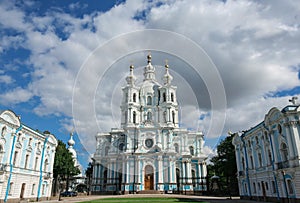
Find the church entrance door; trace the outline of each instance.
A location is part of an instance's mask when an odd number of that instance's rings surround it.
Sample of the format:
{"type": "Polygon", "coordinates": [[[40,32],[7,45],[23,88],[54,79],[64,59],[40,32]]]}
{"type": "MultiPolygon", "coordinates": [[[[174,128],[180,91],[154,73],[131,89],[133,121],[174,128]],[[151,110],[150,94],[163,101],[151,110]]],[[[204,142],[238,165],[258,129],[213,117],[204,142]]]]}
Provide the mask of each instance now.
{"type": "Polygon", "coordinates": [[[153,190],[154,188],[154,171],[152,166],[148,165],[145,168],[144,184],[145,191],[146,190],[153,190]]]}

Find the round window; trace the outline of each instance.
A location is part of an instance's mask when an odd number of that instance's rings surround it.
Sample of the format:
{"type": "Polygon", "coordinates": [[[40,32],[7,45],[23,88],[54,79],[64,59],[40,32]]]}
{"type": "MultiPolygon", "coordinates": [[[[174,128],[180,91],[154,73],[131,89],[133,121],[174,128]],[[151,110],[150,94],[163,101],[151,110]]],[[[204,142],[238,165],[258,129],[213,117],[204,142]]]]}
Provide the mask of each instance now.
{"type": "Polygon", "coordinates": [[[153,145],[153,140],[151,139],[146,139],[145,142],[146,147],[151,148],[153,145]]]}

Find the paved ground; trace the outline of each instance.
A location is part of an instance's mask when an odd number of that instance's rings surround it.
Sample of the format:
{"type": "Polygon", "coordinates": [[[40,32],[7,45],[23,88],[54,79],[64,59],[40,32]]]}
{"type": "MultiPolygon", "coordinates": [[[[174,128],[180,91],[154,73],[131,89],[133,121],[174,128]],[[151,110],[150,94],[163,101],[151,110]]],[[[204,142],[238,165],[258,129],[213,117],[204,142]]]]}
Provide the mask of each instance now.
{"type": "MultiPolygon", "coordinates": [[[[58,202],[58,198],[56,199],[51,200],[47,201],[41,201],[38,203],[61,203],[65,202],[68,203],[72,203],[86,201],[98,199],[108,198],[112,197],[116,198],[116,197],[120,198],[125,197],[123,198],[130,197],[169,197],[186,198],[193,199],[199,201],[206,201],[212,203],[228,202],[245,203],[256,203],[256,201],[248,200],[242,200],[241,201],[239,197],[232,197],[234,198],[230,199],[227,197],[220,197],[200,196],[181,195],[167,194],[138,194],[134,195],[121,195],[115,196],[117,195],[111,196],[107,195],[103,196],[93,195],[88,196],[68,197],[64,197],[60,198],[63,200],[59,201],[58,202]]],[[[263,203],[265,202],[261,202],[259,203],[263,203]]]]}

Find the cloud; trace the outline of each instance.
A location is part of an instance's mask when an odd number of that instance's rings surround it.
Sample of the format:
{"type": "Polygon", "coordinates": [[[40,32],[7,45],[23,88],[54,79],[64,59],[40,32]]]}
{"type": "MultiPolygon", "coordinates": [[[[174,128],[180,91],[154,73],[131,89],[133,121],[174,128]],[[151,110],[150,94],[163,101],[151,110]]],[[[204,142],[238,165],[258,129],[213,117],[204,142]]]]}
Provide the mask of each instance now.
{"type": "MultiPolygon", "coordinates": [[[[109,61],[119,48],[130,45],[120,43],[118,47],[102,61],[102,55],[92,56],[99,46],[103,46],[108,43],[110,39],[128,32],[150,28],[167,30],[179,33],[191,39],[204,49],[218,69],[225,88],[227,100],[226,120],[223,135],[230,129],[231,131],[247,129],[261,121],[265,113],[273,106],[283,106],[287,103],[288,97],[272,97],[277,91],[288,90],[300,85],[298,76],[300,48],[296,42],[300,41],[299,26],[299,16],[300,6],[291,1],[275,1],[271,4],[267,2],[242,0],[238,1],[188,1],[167,1],[161,4],[144,1],[135,1],[131,0],[115,6],[106,12],[92,12],[77,18],[61,10],[49,11],[42,16],[35,12],[29,13],[16,6],[12,3],[0,4],[0,17],[1,27],[5,30],[14,30],[14,35],[4,31],[0,39],[0,52],[21,47],[31,52],[26,60],[26,68],[29,73],[30,81],[26,84],[1,94],[2,104],[28,102],[34,95],[40,99],[40,104],[34,108],[34,112],[41,116],[54,114],[60,117],[68,117],[61,123],[68,128],[73,117],[72,102],[73,93],[79,93],[80,97],[77,101],[78,113],[82,118],[76,125],[79,132],[90,139],[84,140],[91,149],[95,148],[93,137],[98,130],[106,130],[119,124],[121,86],[125,84],[124,78],[128,73],[128,65],[133,57],[135,64],[145,64],[144,58],[145,52],[137,53],[136,58],[128,52],[128,56],[115,62],[109,69],[103,81],[96,75],[102,72],[99,67],[109,61]],[[92,68],[83,75],[81,82],[85,85],[83,89],[76,89],[74,85],[83,67],[91,56],[96,57],[95,63],[89,64],[92,68]],[[86,107],[92,99],[95,106],[95,112],[86,111],[86,107]],[[91,88],[91,84],[99,85],[91,88]]],[[[211,122],[223,122],[219,120],[211,121],[211,96],[204,82],[189,72],[188,65],[174,57],[162,54],[156,58],[156,64],[163,65],[166,56],[173,67],[174,84],[178,85],[178,98],[182,106],[181,111],[181,125],[190,129],[208,131],[211,122]],[[197,92],[191,92],[190,83],[197,92]],[[201,114],[206,116],[199,120],[201,114]],[[201,98],[197,102],[196,97],[201,98]]],[[[5,83],[16,81],[15,77],[3,76],[0,80],[5,83]]],[[[139,38],[135,41],[145,44],[146,38],[139,38]]],[[[79,4],[70,4],[69,8],[76,9],[79,4]]],[[[210,139],[217,139],[220,134],[215,134],[210,139]]],[[[215,115],[220,115],[224,113],[216,110],[215,115]]]]}
{"type": "Polygon", "coordinates": [[[11,76],[5,75],[0,75],[0,83],[9,84],[13,83],[14,81],[14,80],[11,76]]]}

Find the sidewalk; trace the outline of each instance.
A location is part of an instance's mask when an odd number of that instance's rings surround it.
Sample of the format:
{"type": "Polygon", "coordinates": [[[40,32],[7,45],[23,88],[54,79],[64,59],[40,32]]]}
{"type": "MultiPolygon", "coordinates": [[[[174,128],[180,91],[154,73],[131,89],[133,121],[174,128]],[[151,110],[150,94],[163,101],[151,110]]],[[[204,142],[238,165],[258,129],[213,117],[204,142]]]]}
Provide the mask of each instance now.
{"type": "MultiPolygon", "coordinates": [[[[45,201],[39,201],[39,203],[64,203],[64,202],[68,203],[72,203],[85,201],[89,201],[98,199],[109,198],[126,198],[131,197],[129,198],[140,197],[165,197],[184,198],[193,199],[197,201],[206,201],[212,203],[228,202],[247,203],[255,203],[258,201],[248,200],[242,200],[241,201],[239,197],[232,197],[232,199],[229,199],[229,197],[222,197],[202,196],[183,195],[167,194],[130,194],[128,195],[91,195],[87,196],[67,197],[61,197],[61,201],[58,201],[58,196],[57,199],[56,199],[45,201]]],[[[258,203],[266,203],[261,201],[258,203]]]]}

